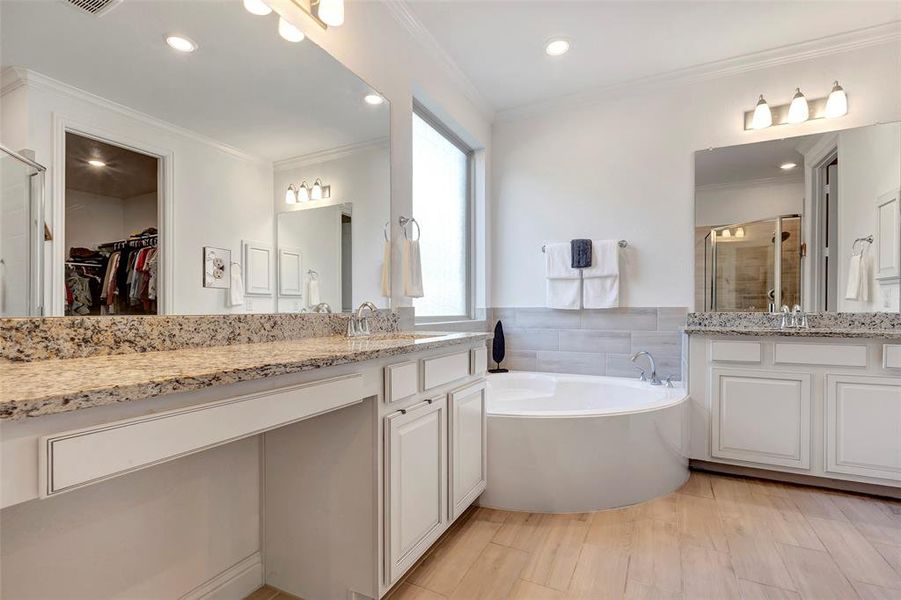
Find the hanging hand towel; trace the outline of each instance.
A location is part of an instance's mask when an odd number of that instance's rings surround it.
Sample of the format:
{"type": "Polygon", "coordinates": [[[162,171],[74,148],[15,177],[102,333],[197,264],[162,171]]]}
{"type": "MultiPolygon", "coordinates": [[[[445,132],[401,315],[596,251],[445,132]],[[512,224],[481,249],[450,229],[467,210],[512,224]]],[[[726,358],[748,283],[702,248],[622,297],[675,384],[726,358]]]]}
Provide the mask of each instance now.
{"type": "Polygon", "coordinates": [[[571,268],[572,260],[571,243],[549,243],[545,245],[546,289],[546,303],[548,308],[570,310],[576,310],[580,309],[581,281],[582,274],[580,270],[571,268]]]}
{"type": "Polygon", "coordinates": [[[308,306],[313,307],[321,303],[320,294],[320,286],[318,278],[311,275],[308,284],[308,297],[307,302],[308,306]]]}
{"type": "Polygon", "coordinates": [[[858,254],[852,254],[849,260],[848,271],[848,279],[846,291],[846,299],[867,302],[869,301],[869,272],[866,251],[865,249],[858,254]]]}
{"type": "Polygon", "coordinates": [[[391,293],[390,268],[391,256],[391,243],[387,239],[384,243],[383,252],[383,259],[381,271],[381,295],[384,297],[390,297],[391,293]]]}
{"type": "Polygon", "coordinates": [[[582,307],[588,309],[594,309],[615,308],[619,306],[619,255],[618,242],[614,240],[593,240],[592,245],[592,266],[582,270],[583,279],[582,288],[582,307]]]}
{"type": "Polygon", "coordinates": [[[413,298],[419,298],[424,296],[419,240],[405,240],[402,255],[402,265],[403,275],[404,295],[413,298]]]}
{"type": "Polygon", "coordinates": [[[244,289],[241,266],[237,263],[231,263],[230,274],[230,284],[228,296],[228,306],[232,307],[242,305],[244,302],[244,289]]]}

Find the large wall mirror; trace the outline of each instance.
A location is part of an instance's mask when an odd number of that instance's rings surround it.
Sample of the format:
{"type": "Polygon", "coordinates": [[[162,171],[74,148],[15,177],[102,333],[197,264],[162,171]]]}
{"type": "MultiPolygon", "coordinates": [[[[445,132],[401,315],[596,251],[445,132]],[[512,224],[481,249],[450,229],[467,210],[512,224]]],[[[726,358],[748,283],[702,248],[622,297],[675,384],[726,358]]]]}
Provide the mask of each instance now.
{"type": "Polygon", "coordinates": [[[388,308],[390,290],[383,289],[381,277],[390,210],[389,105],[378,92],[295,29],[283,27],[277,14],[251,15],[238,0],[207,2],[146,1],[113,3],[103,14],[92,14],[65,1],[4,0],[0,5],[2,76],[0,141],[5,149],[3,171],[22,175],[2,190],[4,224],[1,240],[4,269],[2,316],[37,314],[85,316],[348,310],[366,300],[388,308]],[[21,159],[30,159],[46,168],[46,185],[37,190],[35,169],[21,159]],[[39,236],[34,253],[21,251],[39,236]]]}
{"type": "Polygon", "coordinates": [[[798,305],[808,312],[901,312],[901,123],[897,122],[697,152],[695,160],[695,310],[713,312],[774,311],[798,305]]]}

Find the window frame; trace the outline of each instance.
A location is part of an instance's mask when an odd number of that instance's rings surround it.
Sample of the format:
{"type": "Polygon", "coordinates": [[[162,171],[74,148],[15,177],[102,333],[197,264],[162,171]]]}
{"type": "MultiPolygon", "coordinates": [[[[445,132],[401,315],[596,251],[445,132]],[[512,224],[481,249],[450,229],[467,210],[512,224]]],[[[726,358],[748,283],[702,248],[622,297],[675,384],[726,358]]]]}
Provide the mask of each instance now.
{"type": "MultiPolygon", "coordinates": [[[[475,150],[464,141],[427,108],[414,98],[413,103],[413,115],[421,119],[465,155],[466,159],[465,207],[466,211],[465,252],[465,283],[466,287],[465,294],[466,305],[464,315],[451,315],[415,316],[415,324],[421,324],[470,321],[474,319],[475,296],[476,288],[474,279],[475,275],[474,261],[475,253],[475,238],[474,234],[475,224],[474,197],[475,173],[475,150]]],[[[415,218],[415,212],[411,210],[415,218]]]]}

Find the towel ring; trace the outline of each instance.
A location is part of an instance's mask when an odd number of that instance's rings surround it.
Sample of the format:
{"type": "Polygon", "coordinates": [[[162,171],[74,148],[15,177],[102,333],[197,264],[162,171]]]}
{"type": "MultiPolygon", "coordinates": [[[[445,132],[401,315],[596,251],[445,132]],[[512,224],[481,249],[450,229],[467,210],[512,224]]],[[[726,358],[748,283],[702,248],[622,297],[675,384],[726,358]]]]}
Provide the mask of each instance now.
{"type": "Polygon", "coordinates": [[[852,243],[852,254],[858,251],[857,244],[861,244],[860,252],[864,250],[862,244],[865,243],[872,245],[874,241],[874,236],[872,235],[858,238],[852,243]]]}
{"type": "Polygon", "coordinates": [[[390,226],[390,221],[386,221],[384,225],[383,232],[385,242],[389,242],[390,240],[388,231],[390,226]]]}
{"type": "Polygon", "coordinates": [[[317,271],[311,269],[307,271],[309,276],[310,276],[311,280],[317,280],[319,279],[319,275],[317,271]]]}
{"type": "Polygon", "coordinates": [[[398,220],[401,227],[403,231],[405,239],[409,240],[410,239],[407,233],[406,226],[407,224],[412,223],[416,228],[416,237],[413,241],[419,241],[421,238],[421,228],[418,222],[415,218],[411,218],[400,216],[398,220]]]}

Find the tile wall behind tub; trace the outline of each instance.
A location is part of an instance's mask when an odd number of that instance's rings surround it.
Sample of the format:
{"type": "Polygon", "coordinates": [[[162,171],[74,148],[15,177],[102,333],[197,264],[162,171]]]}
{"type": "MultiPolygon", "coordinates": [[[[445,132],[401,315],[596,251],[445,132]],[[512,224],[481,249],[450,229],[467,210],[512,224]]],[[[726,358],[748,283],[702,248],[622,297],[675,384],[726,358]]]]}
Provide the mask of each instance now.
{"type": "MultiPolygon", "coordinates": [[[[651,351],[657,363],[658,374],[662,377],[673,375],[680,380],[682,371],[682,335],[680,328],[686,325],[687,307],[650,307],[571,311],[542,308],[493,308],[489,326],[493,328],[498,319],[503,322],[506,344],[506,357],[502,366],[512,370],[617,376],[633,378],[639,375],[628,358],[632,353],[643,350],[651,351]]],[[[641,359],[643,367],[647,361],[641,359]]]]}

